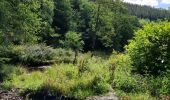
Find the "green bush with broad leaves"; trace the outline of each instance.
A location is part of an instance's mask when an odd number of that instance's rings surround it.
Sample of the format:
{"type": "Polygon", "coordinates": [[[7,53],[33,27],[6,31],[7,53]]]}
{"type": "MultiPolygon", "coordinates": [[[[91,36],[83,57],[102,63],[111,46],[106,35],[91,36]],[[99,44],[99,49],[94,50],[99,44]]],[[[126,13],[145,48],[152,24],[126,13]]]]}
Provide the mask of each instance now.
{"type": "Polygon", "coordinates": [[[134,70],[143,75],[146,74],[157,76],[166,72],[170,69],[170,23],[168,22],[156,22],[158,23],[154,23],[146,24],[143,29],[138,30],[135,34],[135,36],[132,41],[131,39],[129,46],[128,44],[127,49],[128,54],[130,57],[131,58],[134,70]]]}

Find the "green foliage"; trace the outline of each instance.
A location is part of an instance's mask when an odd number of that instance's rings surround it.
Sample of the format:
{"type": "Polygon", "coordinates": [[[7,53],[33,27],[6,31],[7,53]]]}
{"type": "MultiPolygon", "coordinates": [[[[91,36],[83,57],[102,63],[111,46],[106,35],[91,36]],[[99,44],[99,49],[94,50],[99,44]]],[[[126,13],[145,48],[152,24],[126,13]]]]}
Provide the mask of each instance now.
{"type": "Polygon", "coordinates": [[[1,46],[0,49],[0,61],[2,64],[5,63],[18,63],[28,65],[30,66],[35,65],[51,64],[54,63],[72,63],[74,59],[75,52],[74,52],[70,49],[65,49],[57,48],[55,49],[49,46],[45,46],[44,44],[40,44],[32,45],[26,44],[28,45],[12,45],[7,47],[1,46]]]}
{"type": "Polygon", "coordinates": [[[143,92],[141,91],[145,92],[146,91],[145,84],[145,80],[140,77],[141,76],[134,75],[131,73],[132,69],[131,62],[128,56],[127,55],[114,53],[113,57],[112,55],[109,61],[110,66],[114,73],[113,74],[113,79],[111,81],[113,88],[124,91],[124,92],[128,93],[132,93],[143,92]]]}
{"type": "Polygon", "coordinates": [[[18,48],[14,48],[14,54],[15,52],[18,56],[19,61],[23,62],[21,63],[30,64],[42,64],[54,62],[51,60],[54,60],[55,54],[55,50],[51,47],[50,47],[43,45],[27,45],[25,46],[19,46],[18,48]],[[18,50],[20,54],[17,54],[18,50]]]}
{"type": "Polygon", "coordinates": [[[100,25],[97,25],[97,34],[99,38],[99,39],[103,46],[109,48],[107,47],[112,48],[118,51],[123,51],[124,49],[124,47],[127,43],[128,39],[131,39],[133,35],[134,31],[139,25],[138,19],[134,16],[129,15],[126,9],[123,4],[120,0],[113,0],[115,1],[108,0],[102,1],[104,0],[98,0],[99,6],[101,6],[98,12],[96,12],[96,15],[99,11],[99,23],[96,24],[99,24],[100,22],[100,25]]]}
{"type": "Polygon", "coordinates": [[[57,48],[59,49],[55,49],[55,59],[54,57],[55,61],[55,62],[60,63],[72,63],[74,58],[74,52],[71,50],[69,49],[65,50],[67,49],[57,48]]]}
{"type": "Polygon", "coordinates": [[[14,75],[18,76],[16,75],[23,75],[21,74],[26,73],[26,71],[23,67],[22,69],[22,66],[6,65],[1,65],[0,68],[0,78],[1,76],[0,81],[5,80],[11,79],[14,75]]]}
{"type": "Polygon", "coordinates": [[[5,16],[1,19],[4,20],[0,28],[2,30],[3,34],[3,38],[1,38],[5,41],[3,41],[6,45],[12,42],[13,43],[20,44],[30,42],[34,42],[38,39],[36,36],[37,33],[40,29],[41,22],[41,18],[39,16],[39,12],[36,10],[40,8],[40,3],[36,1],[31,1],[31,2],[16,0],[18,1],[6,1],[2,0],[1,3],[5,10],[6,9],[2,14],[5,16]]]}
{"type": "Polygon", "coordinates": [[[170,94],[169,87],[170,89],[170,85],[169,81],[170,83],[169,78],[169,71],[166,75],[157,77],[156,78],[152,77],[147,77],[148,90],[150,91],[151,95],[161,97],[161,96],[165,96],[170,94]]]}
{"type": "MultiPolygon", "coordinates": [[[[53,11],[54,6],[52,0],[48,0],[30,1],[24,1],[20,0],[10,1],[1,0],[0,2],[0,6],[3,8],[0,11],[1,19],[0,17],[0,21],[3,23],[0,23],[0,31],[2,31],[1,40],[4,40],[0,42],[3,43],[5,45],[12,43],[17,44],[30,43],[34,43],[40,40],[40,35],[42,40],[43,36],[44,33],[42,32],[48,32],[45,34],[53,34],[48,30],[52,30],[50,24],[52,23],[53,11]],[[46,27],[45,29],[43,28],[46,27]]],[[[49,35],[48,35],[49,37],[51,36],[49,35]]]]}
{"type": "Polygon", "coordinates": [[[87,50],[102,49],[109,48],[110,50],[113,48],[118,50],[123,49],[124,45],[127,44],[127,39],[131,38],[133,31],[134,27],[136,27],[137,20],[133,17],[128,14],[126,9],[121,1],[119,0],[112,1],[108,0],[102,1],[104,0],[98,0],[95,2],[92,0],[50,0],[28,1],[17,0],[15,1],[8,1],[2,0],[0,3],[1,8],[0,13],[0,44],[6,45],[13,44],[18,45],[28,43],[36,43],[38,42],[45,43],[52,46],[59,47],[59,39],[63,41],[66,33],[71,32],[75,32],[81,34],[81,37],[84,42],[83,49],[87,50]]]}
{"type": "MultiPolygon", "coordinates": [[[[91,49],[92,45],[93,38],[93,34],[95,34],[94,30],[95,26],[95,21],[96,15],[95,17],[96,9],[96,4],[92,2],[86,0],[76,0],[78,1],[80,2],[78,3],[76,3],[76,5],[74,9],[75,9],[76,13],[80,14],[79,15],[79,16],[75,18],[79,20],[76,21],[77,25],[77,31],[82,34],[82,38],[84,42],[85,46],[84,44],[84,49],[91,49]]],[[[73,1],[77,1],[75,0],[73,0],[73,1]]]]}
{"type": "Polygon", "coordinates": [[[2,88],[8,89],[15,88],[19,89],[21,94],[24,96],[30,97],[30,99],[34,99],[38,96],[43,98],[46,96],[53,96],[58,98],[75,99],[82,100],[89,96],[99,95],[107,93],[113,88],[117,94],[126,100],[128,99],[133,100],[139,99],[154,100],[170,94],[170,80],[169,76],[170,64],[170,53],[169,55],[170,47],[170,22],[161,22],[155,23],[143,20],[140,20],[141,27],[137,18],[128,14],[127,10],[121,0],[37,0],[26,1],[20,0],[1,0],[0,3],[0,50],[0,81],[2,81],[2,88]],[[109,53],[97,52],[95,50],[99,51],[105,49],[105,51],[110,51],[113,49],[119,51],[123,51],[125,45],[129,43],[127,41],[133,37],[135,30],[139,27],[143,28],[136,32],[134,38],[127,47],[127,54],[124,54],[114,51],[110,58],[109,53]],[[22,66],[6,65],[9,64],[19,64],[34,67],[44,65],[50,65],[52,66],[42,71],[28,71],[22,66]],[[88,51],[93,49],[93,55],[91,52],[84,54],[80,53],[78,56],[79,51],[88,51]],[[59,47],[63,47],[65,49],[57,48],[59,47]],[[51,46],[46,46],[44,43],[51,46]],[[155,75],[152,77],[148,75],[155,75]]]}
{"type": "MultiPolygon", "coordinates": [[[[128,55],[122,54],[115,52],[114,51],[112,55],[108,60],[98,56],[91,57],[91,53],[79,55],[77,64],[73,65],[74,64],[67,64],[65,63],[53,65],[49,68],[42,72],[38,71],[28,72],[24,69],[19,67],[9,66],[5,67],[5,66],[1,67],[1,75],[3,75],[4,81],[2,84],[2,87],[7,89],[14,88],[19,88],[22,95],[27,97],[34,98],[38,95],[42,97],[45,96],[55,96],[59,97],[64,96],[69,98],[69,97],[81,100],[89,96],[100,95],[108,92],[111,86],[119,97],[124,100],[128,99],[132,99],[136,100],[137,99],[156,100],[156,98],[160,98],[165,96],[170,93],[169,89],[170,87],[169,76],[169,72],[164,76],[156,77],[158,78],[152,77],[146,77],[133,73],[130,57],[128,55]]],[[[59,54],[62,54],[64,57],[69,55],[65,55],[65,51],[61,52],[64,49],[56,49],[61,51],[59,54]]],[[[60,57],[61,55],[56,57],[60,57]]]]}
{"type": "Polygon", "coordinates": [[[19,63],[29,65],[37,65],[46,64],[54,62],[53,59],[54,61],[55,54],[56,54],[54,49],[51,47],[50,47],[43,45],[18,45],[20,46],[13,45],[12,47],[12,45],[8,47],[2,47],[2,50],[1,48],[0,53],[1,51],[0,56],[3,58],[11,62],[7,62],[9,63],[19,63]]]}
{"type": "Polygon", "coordinates": [[[122,100],[158,100],[158,98],[154,97],[153,97],[148,93],[127,93],[129,94],[119,93],[122,95],[120,95],[122,100]]]}
{"type": "MultiPolygon", "coordinates": [[[[157,98],[163,93],[159,92],[155,92],[157,93],[154,95],[155,91],[159,91],[161,90],[165,91],[168,89],[162,88],[163,87],[166,86],[165,83],[163,82],[161,82],[162,80],[161,79],[157,79],[148,77],[146,77],[133,73],[132,67],[131,64],[132,63],[129,56],[124,54],[120,54],[116,52],[113,52],[113,54],[110,58],[108,63],[109,63],[110,68],[110,72],[112,70],[111,76],[112,75],[110,82],[113,88],[116,92],[117,95],[123,100],[131,99],[134,100],[142,99],[143,100],[157,100],[157,98]],[[164,85],[162,84],[163,83],[164,83],[164,85]],[[163,86],[161,87],[159,86],[163,86]]],[[[160,78],[162,78],[161,76],[160,78]]]]}
{"type": "Polygon", "coordinates": [[[79,34],[75,32],[68,32],[67,34],[66,32],[65,39],[64,41],[60,41],[63,46],[64,47],[68,49],[70,48],[71,49],[75,51],[81,51],[83,49],[83,45],[84,43],[81,38],[81,34],[79,34]]]}
{"type": "Polygon", "coordinates": [[[125,5],[124,3],[125,7],[127,7],[130,14],[138,17],[139,18],[147,19],[151,21],[154,21],[159,19],[164,20],[170,20],[170,12],[166,9],[157,8],[143,5],[139,5],[135,4],[125,3],[125,5]]]}
{"type": "Polygon", "coordinates": [[[75,55],[73,63],[76,63],[78,54],[78,51],[82,51],[83,49],[84,42],[81,37],[81,34],[79,34],[75,32],[68,32],[67,34],[66,32],[65,39],[64,41],[61,40],[60,42],[63,46],[64,47],[68,49],[72,49],[75,53],[75,55]]]}
{"type": "Polygon", "coordinates": [[[112,40],[115,34],[115,30],[113,26],[113,20],[114,20],[113,18],[114,14],[110,11],[109,10],[111,9],[107,9],[104,5],[104,7],[102,7],[101,6],[100,11],[96,12],[96,14],[100,13],[99,16],[99,22],[95,24],[99,24],[101,25],[96,25],[96,29],[94,30],[96,30],[96,34],[98,37],[98,38],[103,46],[106,47],[112,47],[113,43],[113,40],[112,40]]]}
{"type": "Polygon", "coordinates": [[[140,19],[139,21],[141,26],[143,26],[148,24],[152,21],[145,19],[140,19]]]}
{"type": "Polygon", "coordinates": [[[127,47],[127,50],[130,57],[133,63],[134,69],[138,72],[142,74],[147,74],[156,75],[156,76],[164,73],[168,70],[170,69],[170,58],[170,52],[169,54],[170,49],[169,45],[170,41],[169,42],[170,36],[169,32],[170,28],[170,23],[168,22],[159,22],[157,23],[152,23],[145,25],[143,29],[138,30],[135,34],[135,36],[133,40],[132,39],[130,43],[127,47]]]}
{"type": "Polygon", "coordinates": [[[134,34],[134,32],[140,25],[137,18],[134,16],[130,16],[126,14],[121,14],[119,15],[115,15],[114,18],[114,26],[116,35],[114,36],[114,40],[113,45],[114,49],[118,51],[124,51],[124,46],[128,44],[128,41],[130,38],[131,40],[134,34]]]}
{"type": "Polygon", "coordinates": [[[131,99],[138,100],[138,99],[155,100],[162,98],[163,98],[170,93],[169,90],[169,72],[168,72],[162,76],[155,77],[151,76],[143,76],[139,74],[135,74],[137,73],[133,70],[133,66],[131,64],[133,63],[130,58],[129,55],[121,54],[118,53],[114,51],[108,62],[109,67],[111,75],[110,77],[110,81],[109,81],[113,88],[116,92],[116,94],[120,96],[123,100],[131,99]]]}
{"type": "Polygon", "coordinates": [[[56,42],[58,42],[57,39],[58,39],[57,37],[59,36],[52,27],[53,20],[54,14],[54,7],[55,9],[54,1],[52,0],[40,0],[41,2],[41,7],[39,11],[40,13],[40,17],[42,18],[41,23],[41,29],[38,35],[39,39],[40,37],[39,42],[47,43],[49,45],[56,45],[55,41],[56,42]]]}
{"type": "Polygon", "coordinates": [[[61,34],[63,34],[67,32],[68,30],[69,32],[70,27],[70,23],[72,19],[71,19],[73,14],[72,11],[71,4],[70,0],[54,0],[55,6],[54,13],[53,26],[55,27],[55,31],[61,34]]]}
{"type": "Polygon", "coordinates": [[[10,61],[10,56],[9,58],[10,52],[11,47],[10,49],[10,47],[0,46],[0,64],[2,64],[10,61]]]}
{"type": "Polygon", "coordinates": [[[54,95],[54,96],[58,94],[63,95],[67,97],[73,97],[79,99],[83,99],[88,96],[102,94],[107,92],[109,88],[109,84],[107,82],[109,78],[108,69],[101,63],[92,64],[98,60],[93,59],[88,61],[89,70],[82,72],[79,71],[79,67],[71,64],[67,64],[55,65],[51,67],[53,68],[48,69],[44,72],[34,71],[36,72],[29,73],[25,73],[21,75],[16,76],[18,75],[13,76],[11,80],[7,80],[3,82],[3,86],[6,86],[6,88],[10,88],[13,87],[18,88],[22,90],[22,94],[26,94],[26,96],[28,92],[30,95],[31,96],[35,95],[39,93],[45,95],[54,95]],[[95,65],[100,65],[98,66],[95,65]]]}
{"type": "Polygon", "coordinates": [[[122,50],[125,44],[126,45],[127,44],[127,40],[131,38],[133,35],[133,28],[134,30],[138,26],[138,22],[137,18],[132,16],[128,15],[127,11],[123,4],[120,0],[110,1],[112,0],[98,0],[95,2],[91,0],[62,0],[58,1],[56,0],[55,3],[56,9],[55,7],[55,12],[53,24],[57,33],[61,34],[61,38],[69,31],[77,32],[80,33],[84,42],[84,48],[85,50],[89,50],[109,48],[109,49],[114,48],[118,50],[122,50]]]}

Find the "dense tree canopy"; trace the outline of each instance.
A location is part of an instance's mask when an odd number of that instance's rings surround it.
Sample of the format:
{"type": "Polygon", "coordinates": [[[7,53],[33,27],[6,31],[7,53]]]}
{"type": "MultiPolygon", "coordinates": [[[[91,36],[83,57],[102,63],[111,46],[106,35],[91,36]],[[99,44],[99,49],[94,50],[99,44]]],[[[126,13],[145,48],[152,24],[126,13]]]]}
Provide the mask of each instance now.
{"type": "Polygon", "coordinates": [[[99,50],[105,49],[110,50],[115,49],[120,51],[124,50],[123,47],[127,44],[127,40],[133,37],[133,32],[139,25],[137,18],[128,14],[127,10],[123,4],[120,0],[88,0],[46,0],[32,1],[34,0],[26,1],[18,0],[10,1],[2,0],[0,3],[1,8],[0,11],[0,21],[1,21],[0,25],[1,43],[6,44],[14,44],[37,43],[45,43],[52,46],[59,47],[59,41],[64,40],[67,32],[71,31],[80,33],[81,37],[85,44],[83,48],[86,51],[98,49],[99,50]]]}
{"type": "Polygon", "coordinates": [[[138,18],[142,18],[151,20],[155,20],[162,19],[162,20],[166,19],[170,20],[170,11],[165,9],[158,8],[154,8],[149,6],[145,6],[134,4],[125,3],[125,5],[128,9],[130,13],[131,14],[137,16],[138,18]]]}
{"type": "Polygon", "coordinates": [[[81,33],[82,35],[83,40],[85,43],[84,50],[104,49],[108,48],[112,49],[113,48],[117,50],[123,50],[124,45],[127,44],[127,40],[131,38],[133,35],[133,31],[137,26],[138,28],[138,20],[134,17],[128,14],[127,10],[121,1],[119,0],[111,1],[113,0],[104,0],[106,1],[100,0],[95,0],[97,1],[92,0],[88,1],[89,0],[59,0],[61,1],[56,0],[55,3],[56,7],[54,11],[55,13],[53,21],[53,27],[56,29],[54,30],[60,34],[61,34],[61,38],[63,38],[63,35],[69,31],[75,31],[81,33]],[[118,26],[123,27],[127,27],[129,28],[124,28],[124,31],[117,29],[118,26]],[[128,36],[123,36],[123,34],[125,34],[128,36]],[[124,21],[121,20],[124,19],[124,21]]]}
{"type": "Polygon", "coordinates": [[[37,36],[42,32],[42,30],[43,26],[49,24],[52,22],[52,18],[48,17],[50,16],[50,14],[46,12],[48,12],[53,10],[52,7],[52,2],[51,0],[47,0],[33,1],[34,0],[28,1],[17,0],[11,1],[12,0],[6,1],[7,0],[2,0],[0,3],[0,5],[2,8],[0,12],[1,18],[0,17],[1,22],[0,25],[0,29],[2,33],[1,38],[2,41],[0,42],[4,42],[6,44],[12,43],[17,44],[21,44],[31,42],[36,42],[41,38],[37,36]],[[48,8],[48,11],[47,10],[48,8]]]}

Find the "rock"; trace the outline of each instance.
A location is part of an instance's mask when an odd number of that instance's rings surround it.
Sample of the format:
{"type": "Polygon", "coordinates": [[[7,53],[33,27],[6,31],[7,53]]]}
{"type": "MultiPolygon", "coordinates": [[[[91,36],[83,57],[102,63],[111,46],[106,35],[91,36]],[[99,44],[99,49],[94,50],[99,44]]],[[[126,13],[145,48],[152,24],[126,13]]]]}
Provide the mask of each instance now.
{"type": "Polygon", "coordinates": [[[110,92],[105,96],[94,96],[86,98],[86,100],[119,100],[117,96],[115,96],[115,94],[111,92],[110,92]]]}
{"type": "Polygon", "coordinates": [[[51,68],[51,66],[40,66],[36,67],[29,67],[29,70],[30,72],[38,70],[41,71],[43,71],[49,68],[51,68]]]}
{"type": "Polygon", "coordinates": [[[17,89],[11,89],[10,91],[6,91],[5,89],[5,91],[2,89],[0,89],[0,100],[24,100],[22,96],[21,98],[18,94],[19,90],[17,89]]]}

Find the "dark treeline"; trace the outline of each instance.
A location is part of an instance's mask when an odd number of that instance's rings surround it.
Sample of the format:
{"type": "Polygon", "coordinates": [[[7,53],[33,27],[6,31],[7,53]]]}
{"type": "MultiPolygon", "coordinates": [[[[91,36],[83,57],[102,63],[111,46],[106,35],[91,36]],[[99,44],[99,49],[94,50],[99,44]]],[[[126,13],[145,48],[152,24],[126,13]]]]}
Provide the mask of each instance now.
{"type": "Polygon", "coordinates": [[[148,6],[144,6],[135,4],[125,3],[125,5],[128,9],[130,13],[131,14],[137,16],[138,18],[142,18],[146,19],[153,20],[163,19],[164,21],[164,19],[169,20],[170,20],[170,11],[168,10],[163,9],[159,8],[155,8],[148,6]]]}

